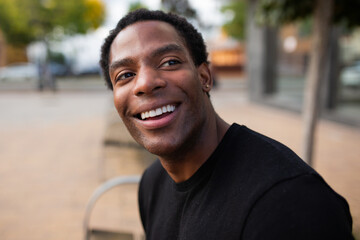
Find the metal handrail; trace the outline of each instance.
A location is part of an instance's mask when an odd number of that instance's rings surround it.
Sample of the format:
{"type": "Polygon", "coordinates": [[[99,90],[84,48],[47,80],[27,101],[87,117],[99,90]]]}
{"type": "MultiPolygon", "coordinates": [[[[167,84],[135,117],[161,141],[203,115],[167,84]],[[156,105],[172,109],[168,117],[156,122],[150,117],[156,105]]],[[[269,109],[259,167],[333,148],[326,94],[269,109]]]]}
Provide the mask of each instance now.
{"type": "Polygon", "coordinates": [[[134,175],[130,176],[122,176],[113,178],[107,181],[98,187],[93,193],[88,202],[86,206],[85,214],[83,223],[84,231],[84,238],[85,240],[89,240],[90,234],[89,227],[89,223],[91,215],[91,213],[96,202],[104,193],[113,188],[120,185],[129,184],[134,184],[139,183],[141,177],[137,175],[134,175]]]}

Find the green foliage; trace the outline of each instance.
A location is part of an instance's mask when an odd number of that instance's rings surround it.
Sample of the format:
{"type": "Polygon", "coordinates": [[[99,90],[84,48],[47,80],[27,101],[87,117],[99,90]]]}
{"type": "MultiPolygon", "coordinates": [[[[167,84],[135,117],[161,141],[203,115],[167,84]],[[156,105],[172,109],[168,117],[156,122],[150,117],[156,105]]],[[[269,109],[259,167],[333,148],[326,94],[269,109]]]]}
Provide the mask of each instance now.
{"type": "Polygon", "coordinates": [[[359,12],[360,6],[360,1],[358,0],[335,0],[334,13],[333,21],[336,23],[340,23],[348,27],[348,28],[352,28],[360,25],[360,16],[359,12]]]}
{"type": "Polygon", "coordinates": [[[161,0],[162,7],[163,7],[165,11],[170,12],[172,12],[183,16],[189,18],[193,19],[197,19],[197,13],[195,9],[189,4],[188,0],[161,0]]]}
{"type": "Polygon", "coordinates": [[[50,62],[57,63],[65,65],[66,63],[66,59],[64,54],[60,52],[56,52],[52,51],[49,50],[48,55],[48,59],[49,57],[50,62]]]}
{"type": "Polygon", "coordinates": [[[265,23],[275,25],[279,25],[279,24],[292,22],[309,17],[313,12],[315,4],[315,0],[304,0],[300,1],[288,0],[260,0],[257,11],[257,19],[260,23],[265,24],[265,23]]]}
{"type": "Polygon", "coordinates": [[[247,10],[246,1],[242,0],[232,0],[221,8],[221,12],[232,16],[230,20],[226,22],[223,26],[223,28],[228,35],[234,37],[235,39],[242,40],[245,38],[245,34],[246,14],[247,10]]]}
{"type": "Polygon", "coordinates": [[[138,2],[134,2],[130,4],[129,8],[129,12],[139,9],[143,8],[148,9],[148,7],[141,2],[139,0],[138,2]]]}
{"type": "Polygon", "coordinates": [[[201,21],[201,20],[198,15],[196,10],[192,7],[188,0],[161,0],[161,4],[162,8],[164,11],[174,13],[182,16],[191,21],[196,26],[198,26],[204,29],[208,28],[210,26],[209,25],[201,21]]]}
{"type": "Polygon", "coordinates": [[[298,31],[299,37],[306,37],[310,36],[312,32],[313,24],[312,18],[308,18],[310,17],[304,19],[299,22],[299,26],[298,31]]]}
{"type": "Polygon", "coordinates": [[[0,0],[0,27],[10,45],[26,45],[35,40],[42,40],[46,38],[52,38],[54,35],[82,33],[86,33],[90,29],[99,27],[104,20],[105,10],[103,3],[99,0],[78,0],[74,1],[56,0],[0,0]]]}
{"type": "MultiPolygon", "coordinates": [[[[260,0],[258,9],[257,14],[257,19],[261,24],[268,23],[276,25],[292,22],[303,19],[309,18],[313,14],[315,6],[316,1],[312,0],[303,0],[299,1],[289,0],[260,0]]],[[[333,22],[342,24],[347,27],[350,28],[360,25],[360,16],[359,12],[360,6],[360,0],[334,0],[334,7],[333,22]]]]}

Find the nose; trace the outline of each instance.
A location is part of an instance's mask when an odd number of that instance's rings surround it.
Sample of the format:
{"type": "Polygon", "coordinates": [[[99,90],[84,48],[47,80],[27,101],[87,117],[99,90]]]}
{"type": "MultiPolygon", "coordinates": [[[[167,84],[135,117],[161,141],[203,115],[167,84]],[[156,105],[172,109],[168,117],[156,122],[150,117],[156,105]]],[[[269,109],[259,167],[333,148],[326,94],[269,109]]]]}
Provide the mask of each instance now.
{"type": "Polygon", "coordinates": [[[138,96],[147,95],[151,94],[160,89],[164,88],[166,85],[166,81],[159,76],[159,74],[157,74],[156,70],[151,68],[152,67],[143,67],[138,71],[134,89],[133,88],[134,94],[134,95],[138,96]]]}

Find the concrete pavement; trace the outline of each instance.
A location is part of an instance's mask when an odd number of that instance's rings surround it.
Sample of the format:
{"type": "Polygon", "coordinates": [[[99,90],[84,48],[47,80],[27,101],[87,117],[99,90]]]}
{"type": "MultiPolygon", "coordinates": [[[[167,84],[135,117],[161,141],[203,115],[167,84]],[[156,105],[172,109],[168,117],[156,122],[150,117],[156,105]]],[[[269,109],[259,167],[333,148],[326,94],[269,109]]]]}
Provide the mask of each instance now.
{"type": "MultiPolygon", "coordinates": [[[[1,92],[0,97],[0,232],[0,239],[15,240],[82,239],[82,222],[86,203],[93,190],[104,180],[104,176],[120,174],[136,174],[141,173],[146,164],[131,162],[133,154],[120,154],[121,164],[116,160],[119,153],[114,147],[105,153],[102,144],[108,122],[114,115],[110,92],[100,91],[82,92],[33,93],[1,92]]],[[[333,188],[348,200],[353,217],[356,236],[360,238],[360,158],[360,129],[328,121],[321,120],[316,136],[315,168],[333,188]]],[[[230,80],[220,83],[220,88],[212,92],[211,97],[216,110],[226,121],[242,124],[282,142],[301,155],[301,116],[296,113],[251,103],[247,100],[245,83],[239,80],[230,80]]],[[[131,224],[121,217],[132,215],[136,212],[136,189],[126,187],[122,190],[130,195],[106,195],[94,213],[92,225],[102,224],[95,219],[116,219],[115,225],[139,226],[138,216],[133,216],[131,224]],[[108,206],[117,207],[121,202],[125,205],[130,202],[133,206],[133,210],[123,209],[124,216],[108,206]]]]}

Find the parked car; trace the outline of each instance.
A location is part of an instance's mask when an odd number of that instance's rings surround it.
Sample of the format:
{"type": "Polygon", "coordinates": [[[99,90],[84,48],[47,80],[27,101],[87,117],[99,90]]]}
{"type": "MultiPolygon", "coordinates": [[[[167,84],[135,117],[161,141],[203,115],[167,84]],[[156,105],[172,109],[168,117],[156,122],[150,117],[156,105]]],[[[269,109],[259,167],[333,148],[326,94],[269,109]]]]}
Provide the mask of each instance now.
{"type": "Polygon", "coordinates": [[[55,76],[63,76],[68,75],[70,71],[66,65],[54,62],[50,62],[49,66],[50,70],[51,73],[55,76]]]}
{"type": "Polygon", "coordinates": [[[16,64],[11,64],[4,67],[0,67],[0,81],[24,81],[35,79],[39,78],[38,77],[38,69],[36,65],[31,63],[14,63],[16,64]]]}
{"type": "Polygon", "coordinates": [[[340,76],[341,80],[343,86],[348,87],[360,87],[360,61],[357,61],[352,64],[352,65],[345,67],[342,71],[340,76]]]}
{"type": "Polygon", "coordinates": [[[97,64],[79,64],[74,66],[73,66],[72,70],[73,74],[77,76],[86,75],[99,75],[101,74],[101,70],[99,65],[97,64]]]}

